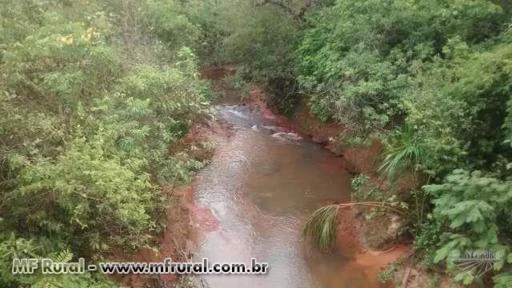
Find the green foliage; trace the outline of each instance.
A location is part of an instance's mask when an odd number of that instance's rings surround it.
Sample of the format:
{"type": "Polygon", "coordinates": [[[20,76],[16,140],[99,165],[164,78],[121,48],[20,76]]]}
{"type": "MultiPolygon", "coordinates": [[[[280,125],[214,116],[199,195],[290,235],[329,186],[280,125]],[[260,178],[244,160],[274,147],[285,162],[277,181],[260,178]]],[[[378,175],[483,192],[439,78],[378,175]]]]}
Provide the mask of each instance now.
{"type": "Polygon", "coordinates": [[[271,79],[288,78],[290,72],[285,70],[289,65],[289,56],[294,40],[294,32],[295,28],[289,17],[276,9],[268,8],[261,8],[264,10],[253,14],[254,18],[246,25],[242,31],[237,31],[234,35],[229,38],[230,42],[226,43],[236,58],[241,59],[246,66],[246,70],[249,70],[252,77],[257,80],[262,79],[271,79]],[[282,19],[279,29],[271,24],[274,19],[282,19]]]}
{"type": "Polygon", "coordinates": [[[484,52],[469,53],[466,45],[458,40],[453,40],[446,45],[444,50],[454,51],[450,59],[437,61],[418,70],[417,76],[407,94],[402,100],[407,116],[406,123],[417,128],[417,138],[428,154],[429,163],[426,168],[438,175],[443,175],[463,164],[468,169],[495,169],[497,165],[504,165],[500,159],[510,159],[511,148],[506,145],[509,133],[508,127],[507,104],[510,98],[509,63],[511,48],[510,44],[499,44],[484,52]],[[448,83],[446,79],[453,79],[448,83]]]}
{"type": "MultiPolygon", "coordinates": [[[[103,278],[98,278],[88,273],[76,276],[74,275],[46,275],[36,274],[33,281],[30,286],[36,288],[59,287],[81,287],[102,288],[106,288],[117,287],[115,284],[108,280],[103,278]]],[[[53,253],[45,258],[49,258],[56,262],[65,263],[70,262],[73,258],[73,254],[68,250],[63,250],[57,253],[53,253]]]]}
{"type": "Polygon", "coordinates": [[[240,95],[241,99],[247,98],[249,95],[251,86],[248,82],[244,80],[241,74],[242,73],[237,72],[229,81],[230,81],[230,87],[234,90],[240,95]]]}
{"type": "Polygon", "coordinates": [[[183,1],[169,1],[149,0],[142,3],[142,18],[147,29],[167,45],[168,45],[171,50],[177,50],[182,47],[197,48],[201,32],[199,26],[190,19],[189,12],[183,1]]]}
{"type": "Polygon", "coordinates": [[[398,172],[400,172],[411,169],[415,173],[422,168],[426,166],[425,164],[428,160],[425,149],[421,145],[417,139],[414,130],[409,125],[404,125],[401,130],[397,131],[388,138],[386,153],[379,170],[386,173],[389,179],[395,179],[398,172]]]}
{"type": "MultiPolygon", "coordinates": [[[[496,255],[497,260],[493,265],[493,270],[499,272],[511,268],[506,266],[512,259],[512,255],[508,244],[510,240],[508,231],[500,226],[500,219],[508,219],[512,216],[509,208],[512,203],[512,182],[498,179],[490,175],[485,175],[477,171],[470,173],[463,170],[456,170],[446,178],[445,183],[425,186],[425,190],[435,198],[434,202],[433,218],[437,221],[446,225],[446,229],[440,238],[440,245],[435,254],[434,262],[445,261],[449,269],[456,269],[455,260],[464,253],[468,251],[493,251],[496,255]]],[[[459,271],[455,279],[468,284],[474,280],[475,275],[474,271],[459,271]]]]}
{"type": "Polygon", "coordinates": [[[414,241],[414,247],[417,252],[418,257],[421,265],[428,269],[434,269],[438,263],[434,263],[434,259],[436,251],[440,242],[440,238],[444,231],[445,230],[444,223],[437,221],[433,219],[431,214],[427,215],[428,219],[418,225],[417,230],[414,241]]]}
{"type": "Polygon", "coordinates": [[[384,284],[389,283],[394,280],[395,276],[398,271],[399,267],[400,266],[398,262],[394,262],[390,264],[385,268],[385,269],[379,272],[377,276],[380,283],[384,284]]]}
{"type": "MultiPolygon", "coordinates": [[[[211,56],[213,62],[236,62],[239,66],[238,71],[246,81],[256,82],[261,84],[271,92],[268,101],[272,107],[287,115],[291,114],[298,99],[296,81],[294,76],[293,55],[296,44],[299,25],[292,12],[277,5],[259,5],[252,1],[228,0],[230,1],[221,1],[214,6],[213,26],[222,36],[211,56]]],[[[291,5],[293,1],[283,1],[283,5],[291,5]]]]}
{"type": "Polygon", "coordinates": [[[403,114],[400,108],[400,98],[407,86],[407,78],[411,75],[409,70],[413,61],[428,61],[438,55],[443,56],[443,47],[447,40],[457,35],[473,43],[477,43],[499,32],[504,16],[502,9],[490,1],[452,1],[447,3],[443,1],[415,2],[398,0],[384,1],[356,1],[338,0],[331,6],[322,6],[308,14],[303,36],[297,52],[298,79],[304,91],[312,95],[310,101],[311,110],[323,120],[335,119],[349,126],[360,126],[365,129],[381,129],[403,114]]]}
{"type": "Polygon", "coordinates": [[[79,256],[93,261],[106,257],[113,247],[120,247],[127,251],[147,246],[152,236],[159,231],[159,221],[164,209],[164,196],[160,191],[164,185],[176,185],[189,181],[192,174],[203,165],[185,152],[170,152],[187,131],[192,121],[208,107],[208,85],[200,79],[195,52],[200,46],[201,28],[191,20],[196,12],[185,11],[182,1],[129,1],[107,0],[81,1],[50,1],[36,0],[11,2],[1,0],[0,5],[0,139],[0,286],[69,287],[111,287],[112,283],[94,275],[51,277],[15,277],[9,273],[13,257],[54,257],[68,261],[79,256]]]}
{"type": "MultiPolygon", "coordinates": [[[[510,5],[502,1],[477,0],[473,1],[409,1],[405,0],[363,1],[336,0],[324,3],[310,10],[306,15],[298,46],[294,54],[298,81],[303,93],[308,93],[310,110],[324,121],[334,120],[343,124],[360,139],[365,139],[376,133],[385,137],[385,147],[379,171],[393,180],[412,170],[414,180],[428,184],[423,191],[412,191],[403,198],[412,209],[408,216],[416,247],[430,267],[439,262],[446,263],[449,269],[454,269],[453,258],[466,251],[489,249],[499,254],[507,254],[510,249],[510,216],[505,207],[510,207],[509,197],[512,155],[511,61],[510,5]],[[465,171],[483,171],[470,173],[465,171]]],[[[378,199],[380,194],[362,177],[356,177],[355,199],[378,199]]],[[[504,285],[508,268],[503,259],[494,266],[496,286],[504,285]]],[[[470,284],[477,275],[457,272],[457,280],[470,284]]]]}
{"type": "Polygon", "coordinates": [[[106,154],[99,139],[90,143],[83,138],[74,140],[70,147],[54,161],[47,159],[41,159],[20,169],[18,173],[19,188],[7,194],[11,209],[7,208],[12,217],[25,220],[26,231],[43,231],[65,235],[77,247],[82,243],[90,246],[80,251],[93,251],[103,248],[104,243],[97,243],[94,239],[99,234],[114,239],[101,239],[107,243],[123,244],[127,246],[138,247],[148,239],[144,232],[154,229],[155,225],[150,217],[157,203],[155,187],[149,181],[147,174],[136,174],[127,167],[122,165],[119,156],[106,154]]]}
{"type": "Polygon", "coordinates": [[[390,193],[383,191],[374,183],[370,182],[370,177],[364,174],[360,174],[353,178],[351,184],[353,190],[351,194],[353,200],[358,201],[381,201],[386,200],[390,193]]]}
{"type": "Polygon", "coordinates": [[[56,250],[59,252],[48,252],[45,247],[48,246],[46,241],[41,241],[42,245],[34,243],[35,241],[17,237],[12,232],[9,236],[0,238],[0,263],[6,263],[0,267],[0,285],[3,287],[10,287],[9,284],[18,283],[22,287],[86,287],[103,288],[118,287],[102,275],[95,275],[88,273],[80,275],[70,275],[60,274],[52,275],[37,273],[33,274],[17,275],[12,275],[12,258],[49,258],[57,262],[69,262],[75,259],[69,249],[56,250]]]}
{"type": "MultiPolygon", "coordinates": [[[[0,222],[0,286],[50,286],[60,281],[70,287],[111,285],[95,276],[54,278],[29,277],[13,278],[6,269],[13,257],[21,255],[70,259],[71,255],[83,255],[94,260],[105,256],[113,245],[131,249],[147,245],[151,234],[159,230],[158,219],[163,210],[162,186],[186,183],[203,164],[183,151],[172,149],[186,133],[196,115],[206,112],[209,98],[205,81],[199,79],[198,58],[205,63],[235,62],[241,66],[232,86],[243,94],[249,81],[263,83],[273,94],[268,103],[286,113],[291,113],[300,93],[308,97],[310,110],[323,121],[340,121],[350,132],[339,140],[348,145],[368,143],[369,139],[385,138],[384,156],[379,170],[392,180],[411,169],[415,180],[428,182],[422,191],[412,191],[400,199],[361,175],[353,180],[355,199],[370,207],[390,209],[410,217],[416,248],[424,255],[426,264],[443,263],[464,283],[471,283],[476,275],[470,271],[456,271],[453,259],[466,251],[491,249],[503,257],[493,266],[495,286],[506,287],[510,281],[512,219],[507,207],[511,207],[512,125],[512,34],[510,28],[511,5],[506,1],[476,0],[440,1],[378,0],[358,1],[346,0],[320,1],[303,15],[304,1],[260,2],[233,0],[220,1],[106,0],[48,1],[44,0],[0,1],[0,222]]],[[[314,212],[303,232],[321,248],[331,248],[335,241],[339,205],[329,205],[314,212]]]]}
{"type": "Polygon", "coordinates": [[[379,132],[372,133],[368,133],[362,130],[347,130],[332,139],[333,142],[342,147],[349,147],[356,148],[369,147],[373,141],[379,141],[384,135],[379,132]]]}
{"type": "MultiPolygon", "coordinates": [[[[432,63],[421,67],[403,99],[403,103],[407,114],[406,123],[420,128],[416,130],[416,138],[427,156],[423,162],[422,170],[434,176],[435,181],[451,186],[442,193],[429,193],[436,208],[442,204],[437,202],[451,200],[451,206],[459,202],[458,221],[473,221],[473,215],[481,214],[493,218],[475,222],[487,231],[497,230],[501,238],[510,232],[509,216],[501,209],[509,200],[505,197],[498,197],[501,192],[493,190],[496,183],[504,183],[509,186],[511,151],[508,139],[510,134],[508,126],[510,95],[509,69],[510,47],[507,32],[497,39],[498,44],[488,44],[473,52],[459,39],[453,39],[445,45],[446,59],[437,59],[432,63]],[[462,180],[455,181],[442,176],[457,168],[469,170],[481,169],[486,176],[464,176],[462,180]],[[474,187],[484,186],[487,182],[491,187],[469,193],[474,187]],[[481,177],[484,184],[477,184],[481,177]],[[459,194],[467,190],[469,194],[459,194]],[[476,201],[470,203],[466,200],[476,201]],[[471,185],[465,182],[470,181],[471,185]]],[[[481,244],[486,242],[485,237],[495,237],[484,235],[461,238],[454,238],[450,241],[446,238],[460,223],[446,223],[447,215],[439,215],[440,208],[427,225],[436,228],[429,233],[420,233],[416,243],[420,243],[428,262],[445,260],[428,256],[433,251],[439,249],[436,242],[449,243],[455,246],[441,251],[455,250],[459,251],[483,249],[481,245],[498,253],[509,249],[509,239],[501,240],[496,244],[481,244]],[[445,238],[439,239],[441,234],[445,238]],[[492,245],[501,245],[496,248],[492,245]]],[[[458,273],[458,280],[468,283],[472,281],[476,273],[458,273]]],[[[470,223],[462,223],[460,227],[466,227],[470,223]]],[[[457,169],[454,175],[463,175],[457,169]]],[[[501,189],[510,190],[510,186],[501,189]]]]}
{"type": "Polygon", "coordinates": [[[328,205],[320,208],[313,213],[309,218],[306,223],[304,227],[303,233],[306,238],[311,239],[314,245],[321,249],[327,249],[331,248],[335,245],[337,237],[338,214],[340,207],[337,205],[328,205]]]}
{"type": "Polygon", "coordinates": [[[501,273],[493,278],[495,285],[494,287],[497,288],[509,288],[511,287],[512,279],[512,273],[501,273]]]}
{"type": "MultiPolygon", "coordinates": [[[[389,209],[394,207],[401,211],[401,209],[405,210],[409,209],[406,203],[402,201],[394,191],[385,191],[380,187],[379,183],[375,183],[369,179],[371,178],[364,174],[360,174],[353,178],[351,183],[352,189],[351,195],[352,199],[355,203],[362,203],[371,202],[375,203],[379,202],[388,204],[386,207],[376,207],[375,211],[382,212],[389,209]],[[384,210],[381,208],[385,208],[384,210]]],[[[369,214],[368,217],[372,217],[372,214],[369,214]]]]}

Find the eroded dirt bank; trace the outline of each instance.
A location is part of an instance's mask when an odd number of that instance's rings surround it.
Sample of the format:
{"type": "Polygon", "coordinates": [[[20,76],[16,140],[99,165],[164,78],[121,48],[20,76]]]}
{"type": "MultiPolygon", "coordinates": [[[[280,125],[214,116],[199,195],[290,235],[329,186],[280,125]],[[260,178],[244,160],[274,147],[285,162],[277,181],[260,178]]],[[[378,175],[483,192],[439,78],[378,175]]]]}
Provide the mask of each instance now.
{"type": "MultiPolygon", "coordinates": [[[[354,261],[343,267],[339,274],[353,274],[363,268],[369,280],[366,287],[390,287],[417,288],[435,286],[444,288],[449,287],[461,287],[448,276],[427,271],[414,263],[411,242],[402,243],[400,239],[396,238],[397,226],[401,224],[403,220],[391,215],[368,221],[363,219],[368,210],[355,208],[348,210],[344,210],[339,224],[338,251],[349,250],[353,252],[352,257],[354,261]],[[385,285],[378,280],[378,275],[392,263],[398,261],[402,264],[394,267],[394,273],[385,285]]],[[[354,175],[361,173],[369,176],[370,180],[377,185],[384,191],[388,190],[390,183],[380,177],[376,170],[379,162],[379,157],[384,147],[379,141],[374,141],[365,146],[356,147],[340,145],[336,138],[346,131],[345,126],[335,123],[326,123],[321,121],[309,112],[307,105],[307,99],[302,98],[295,112],[290,119],[272,111],[266,103],[267,95],[265,91],[257,86],[253,86],[248,95],[241,101],[239,92],[231,90],[228,77],[235,74],[236,70],[234,66],[228,66],[203,70],[204,75],[214,80],[214,88],[224,96],[222,101],[226,101],[255,108],[263,117],[272,120],[287,131],[293,131],[337,155],[345,170],[354,175]]],[[[412,173],[403,173],[394,184],[394,189],[400,193],[406,193],[411,189],[417,189],[419,184],[418,179],[414,179],[412,173]]],[[[337,277],[333,277],[332,281],[337,281],[337,277]]],[[[342,283],[340,287],[347,287],[342,283]]]]}
{"type": "MultiPolygon", "coordinates": [[[[223,101],[254,111],[262,118],[272,123],[274,130],[284,133],[297,133],[308,142],[314,142],[337,155],[333,160],[326,161],[322,164],[322,168],[333,173],[330,177],[348,177],[342,174],[366,173],[370,174],[374,172],[374,163],[382,147],[379,142],[375,142],[364,148],[350,148],[333,145],[329,139],[343,133],[344,127],[337,124],[325,124],[310,115],[303,102],[291,120],[273,112],[266,104],[266,97],[265,92],[257,87],[251,89],[248,97],[242,101],[236,91],[230,88],[224,77],[234,74],[234,67],[218,67],[203,70],[203,75],[208,78],[214,80],[214,88],[222,95],[223,101]],[[340,166],[344,172],[338,171],[340,166]]],[[[410,249],[407,245],[398,244],[383,251],[372,250],[363,244],[361,232],[363,228],[360,211],[354,210],[346,210],[340,222],[338,249],[337,254],[351,259],[339,267],[340,271],[335,274],[342,275],[356,275],[363,270],[366,278],[365,287],[380,287],[377,277],[378,272],[388,264],[408,254],[410,249]]],[[[349,198],[349,189],[345,182],[339,192],[347,202],[349,198]]],[[[331,201],[327,200],[325,202],[313,204],[317,208],[331,201]]],[[[343,277],[333,277],[332,282],[343,281],[343,277]]],[[[254,125],[252,130],[257,130],[259,125],[254,125]]],[[[330,283],[331,287],[339,287],[334,283],[330,283]]],[[[329,277],[327,274],[321,277],[329,277]]],[[[323,255],[328,258],[332,256],[323,255]]]]}
{"type": "MultiPolygon", "coordinates": [[[[183,147],[196,147],[195,143],[207,141],[216,145],[215,150],[193,149],[189,152],[199,159],[212,159],[212,164],[202,171],[190,185],[165,190],[171,195],[171,201],[166,210],[166,228],[162,236],[154,240],[161,248],[156,250],[148,249],[139,252],[128,260],[152,262],[161,261],[168,257],[183,261],[199,257],[207,257],[219,261],[245,261],[251,257],[257,256],[275,266],[273,273],[264,278],[228,279],[216,276],[206,277],[210,287],[291,287],[314,287],[319,283],[325,287],[344,287],[348,284],[358,287],[384,287],[377,281],[377,274],[383,267],[409,253],[409,246],[397,245],[385,251],[374,251],[365,246],[361,240],[362,223],[360,210],[345,210],[339,224],[338,249],[333,253],[320,253],[309,248],[301,240],[300,231],[306,217],[315,209],[327,203],[350,201],[350,175],[359,172],[372,173],[372,164],[381,149],[380,144],[375,143],[364,149],[342,149],[331,144],[329,139],[344,131],[341,125],[322,123],[308,113],[304,106],[290,119],[280,116],[267,107],[264,92],[256,87],[251,89],[249,97],[244,100],[225,83],[224,77],[235,72],[232,67],[203,70],[203,76],[213,80],[214,89],[221,95],[220,115],[198,121],[183,140],[183,147]],[[300,143],[292,143],[301,138],[300,143]]],[[[133,287],[172,287],[178,279],[173,275],[164,275],[145,277],[131,275],[122,279],[123,284],[133,287]]]]}
{"type": "MultiPolygon", "coordinates": [[[[197,230],[209,230],[216,225],[214,218],[206,211],[194,205],[194,182],[189,184],[177,187],[165,187],[162,191],[167,199],[162,221],[165,227],[161,233],[153,239],[153,248],[141,249],[132,255],[119,251],[114,253],[113,258],[118,261],[149,262],[160,262],[170,257],[175,261],[190,261],[197,246],[197,230]]],[[[207,161],[213,156],[213,149],[205,146],[207,142],[228,138],[230,133],[228,128],[222,123],[207,117],[197,119],[188,133],[169,153],[186,152],[197,160],[207,161]]],[[[144,275],[127,275],[116,278],[124,287],[149,287],[154,288],[175,287],[180,280],[176,275],[170,274],[148,276],[144,275]]],[[[197,281],[184,279],[179,287],[194,287],[197,281]]]]}

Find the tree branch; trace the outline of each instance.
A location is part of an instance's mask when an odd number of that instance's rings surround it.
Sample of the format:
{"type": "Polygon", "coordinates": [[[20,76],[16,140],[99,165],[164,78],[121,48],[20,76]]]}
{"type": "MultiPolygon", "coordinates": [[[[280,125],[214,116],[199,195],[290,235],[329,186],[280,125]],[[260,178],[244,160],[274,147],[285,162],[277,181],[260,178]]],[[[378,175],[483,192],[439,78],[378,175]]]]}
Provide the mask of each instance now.
{"type": "Polygon", "coordinates": [[[302,21],[302,19],[307,9],[318,2],[318,0],[312,0],[306,1],[305,5],[301,7],[299,11],[296,11],[291,7],[287,5],[280,0],[261,0],[255,5],[257,6],[270,5],[278,6],[277,7],[283,10],[288,14],[292,16],[295,20],[302,21]]]}

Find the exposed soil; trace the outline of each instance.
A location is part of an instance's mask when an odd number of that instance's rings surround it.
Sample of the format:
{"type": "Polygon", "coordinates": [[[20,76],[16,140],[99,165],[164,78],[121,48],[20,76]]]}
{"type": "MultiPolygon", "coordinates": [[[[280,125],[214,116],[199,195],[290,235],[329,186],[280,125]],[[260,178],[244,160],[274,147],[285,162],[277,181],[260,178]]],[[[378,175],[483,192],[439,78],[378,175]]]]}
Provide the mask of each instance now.
{"type": "MultiPolygon", "coordinates": [[[[114,257],[117,261],[150,262],[158,262],[162,261],[166,258],[171,258],[174,260],[184,260],[189,259],[189,255],[194,248],[194,242],[190,239],[194,239],[194,231],[191,226],[192,221],[187,198],[191,193],[191,185],[173,189],[165,189],[164,191],[168,196],[168,205],[166,208],[166,226],[164,231],[153,239],[158,248],[154,249],[147,248],[143,249],[132,255],[121,254],[121,257],[114,257]]],[[[131,274],[122,276],[118,279],[121,284],[130,287],[168,287],[178,279],[175,274],[166,274],[150,276],[144,275],[131,274]]]]}
{"type": "Polygon", "coordinates": [[[303,98],[299,103],[294,114],[291,118],[276,114],[270,109],[266,103],[267,96],[265,91],[258,87],[253,87],[250,92],[250,96],[244,102],[258,108],[264,116],[277,121],[284,127],[286,127],[291,131],[295,131],[317,143],[324,146],[327,149],[346,160],[346,166],[349,171],[353,173],[364,173],[370,175],[375,175],[375,165],[382,150],[383,146],[380,142],[374,141],[369,145],[365,147],[345,147],[338,145],[332,140],[347,130],[343,125],[333,122],[323,122],[309,112],[307,105],[307,99],[303,98]]]}
{"type": "MultiPolygon", "coordinates": [[[[236,70],[231,66],[203,69],[202,74],[204,78],[213,80],[214,89],[223,94],[223,102],[245,105],[258,109],[262,116],[275,122],[287,132],[296,132],[331,151],[345,160],[347,169],[353,173],[365,173],[370,175],[374,174],[374,164],[382,148],[381,144],[377,142],[363,148],[347,148],[334,146],[330,140],[344,131],[344,126],[334,123],[324,123],[309,113],[305,101],[301,102],[295,115],[290,119],[275,113],[266,105],[266,96],[264,91],[257,87],[252,87],[249,97],[243,100],[222,80],[225,76],[234,74],[236,70]]],[[[198,207],[193,203],[194,183],[183,187],[164,189],[164,193],[169,194],[169,204],[166,210],[166,227],[162,235],[155,237],[154,242],[158,244],[159,249],[142,249],[132,256],[114,257],[126,261],[157,262],[169,257],[176,261],[189,260],[195,248],[196,230],[205,231],[215,230],[218,225],[218,221],[208,208],[198,207]]],[[[387,265],[407,254],[410,249],[407,245],[397,245],[385,251],[374,251],[364,246],[362,240],[363,222],[359,211],[355,209],[344,209],[339,226],[338,239],[344,239],[338,243],[345,249],[356,251],[356,263],[364,267],[368,274],[375,279],[375,288],[379,285],[377,281],[377,273],[387,265]]],[[[223,122],[202,119],[195,124],[178,147],[174,147],[169,153],[186,150],[205,140],[220,142],[225,138],[230,137],[230,128],[223,122]]],[[[171,287],[177,279],[175,275],[144,276],[140,275],[130,275],[121,277],[120,283],[132,287],[171,287]]],[[[212,152],[205,149],[194,149],[190,152],[197,159],[208,159],[212,152]]],[[[325,170],[329,171],[330,163],[325,163],[325,170]]]]}
{"type": "MultiPolygon", "coordinates": [[[[195,206],[193,202],[194,183],[179,187],[165,187],[162,191],[167,197],[167,205],[165,209],[165,229],[161,234],[154,237],[153,242],[155,248],[142,249],[131,255],[122,252],[114,253],[113,259],[117,261],[150,262],[160,262],[170,257],[174,261],[185,261],[190,260],[196,248],[196,230],[204,231],[210,229],[215,229],[217,223],[215,217],[211,214],[210,210],[195,206]]],[[[203,146],[204,142],[230,137],[229,128],[224,123],[205,118],[197,119],[187,134],[169,153],[186,152],[197,160],[207,161],[212,155],[213,151],[203,146]]],[[[178,277],[173,274],[152,275],[152,276],[131,274],[122,276],[117,278],[118,282],[125,286],[132,287],[173,287],[178,277]]]]}
{"type": "MultiPolygon", "coordinates": [[[[345,131],[345,126],[335,123],[324,123],[311,114],[304,98],[300,103],[292,118],[288,118],[273,112],[266,103],[267,96],[264,90],[256,86],[251,89],[248,97],[242,100],[229,86],[223,79],[224,76],[234,74],[235,68],[231,66],[227,68],[213,68],[203,70],[203,76],[214,80],[214,88],[223,93],[229,103],[236,103],[253,107],[264,117],[272,120],[288,132],[295,132],[323,146],[344,159],[346,169],[353,173],[364,173],[373,177],[373,182],[386,183],[380,179],[376,179],[375,165],[382,150],[383,146],[380,142],[376,141],[365,147],[341,147],[334,144],[331,140],[345,131]]],[[[356,252],[357,264],[362,265],[369,275],[375,279],[375,287],[380,285],[377,280],[377,273],[388,265],[409,253],[410,246],[403,244],[392,244],[387,246],[385,251],[374,250],[365,245],[365,235],[366,227],[360,209],[344,209],[339,225],[338,234],[338,248],[349,249],[356,252]]],[[[406,177],[405,183],[400,185],[406,188],[417,184],[406,177]]],[[[326,163],[326,171],[329,171],[329,163],[326,163]]],[[[380,223],[384,225],[389,223],[380,223]]]]}
{"type": "MultiPolygon", "coordinates": [[[[411,244],[397,242],[397,237],[389,237],[393,215],[388,215],[372,220],[365,220],[364,215],[368,209],[353,208],[345,209],[342,213],[338,229],[338,250],[345,249],[356,251],[355,262],[359,267],[349,266],[339,273],[352,273],[350,269],[359,269],[363,266],[367,274],[371,278],[370,285],[374,287],[398,287],[417,288],[435,286],[444,288],[451,287],[461,287],[445,275],[436,275],[418,268],[414,265],[402,266],[395,274],[393,281],[383,284],[378,281],[378,274],[392,263],[399,261],[405,261],[410,264],[409,258],[412,254],[411,244]]],[[[362,173],[370,177],[370,182],[384,191],[389,190],[391,186],[389,181],[379,176],[377,170],[380,155],[384,147],[382,143],[376,140],[365,146],[353,147],[339,145],[333,140],[347,129],[344,126],[335,122],[327,123],[323,122],[311,114],[307,106],[307,99],[302,97],[291,119],[273,112],[266,103],[267,96],[265,91],[258,87],[252,87],[249,96],[241,103],[257,108],[263,116],[278,122],[280,126],[309,138],[340,157],[344,160],[344,165],[349,172],[356,174],[362,173]]],[[[425,183],[420,174],[414,177],[413,173],[402,173],[393,184],[394,191],[398,193],[405,193],[413,189],[417,189],[420,183],[425,183]]],[[[222,76],[217,75],[216,83],[222,82],[222,76]]],[[[227,92],[231,100],[235,97],[233,92],[227,92]]],[[[225,90],[228,86],[224,83],[218,87],[225,90]]],[[[231,66],[228,71],[232,73],[234,68],[231,66]]],[[[329,171],[328,163],[326,163],[326,171],[329,171]]]]}

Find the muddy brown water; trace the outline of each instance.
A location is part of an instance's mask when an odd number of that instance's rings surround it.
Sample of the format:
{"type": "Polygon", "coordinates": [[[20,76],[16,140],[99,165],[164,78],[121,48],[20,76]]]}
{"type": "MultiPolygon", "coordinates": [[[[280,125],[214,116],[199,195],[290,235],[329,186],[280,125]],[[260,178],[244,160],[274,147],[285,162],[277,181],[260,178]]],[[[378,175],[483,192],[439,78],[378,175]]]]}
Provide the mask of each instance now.
{"type": "Polygon", "coordinates": [[[344,168],[340,159],[321,147],[307,140],[298,140],[296,136],[279,127],[270,119],[264,119],[259,113],[246,106],[217,106],[218,116],[233,125],[233,135],[218,145],[211,164],[198,175],[195,187],[195,205],[202,214],[201,235],[198,250],[195,254],[196,261],[206,256],[210,262],[249,262],[253,256],[259,261],[269,263],[270,269],[266,275],[251,276],[245,275],[208,275],[203,278],[210,288],[253,288],[359,288],[374,287],[374,282],[354,260],[352,251],[339,251],[326,254],[307,248],[301,237],[301,229],[307,217],[322,204],[349,200],[350,184],[350,175],[344,168]]]}

